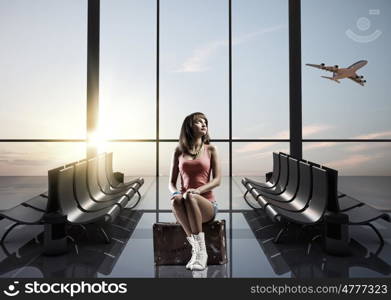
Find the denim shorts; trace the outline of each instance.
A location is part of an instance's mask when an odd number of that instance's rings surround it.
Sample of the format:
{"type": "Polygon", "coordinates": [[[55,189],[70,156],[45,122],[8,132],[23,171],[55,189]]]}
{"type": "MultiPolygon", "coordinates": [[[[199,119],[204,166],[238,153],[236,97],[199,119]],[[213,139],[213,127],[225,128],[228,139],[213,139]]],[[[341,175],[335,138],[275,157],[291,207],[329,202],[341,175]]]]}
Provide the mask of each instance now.
{"type": "Polygon", "coordinates": [[[218,205],[216,201],[212,201],[213,209],[214,211],[212,220],[214,220],[218,212],[218,205]]]}
{"type": "Polygon", "coordinates": [[[217,208],[217,202],[215,201],[210,202],[212,203],[213,207],[213,215],[212,219],[209,219],[211,220],[205,222],[205,223],[209,223],[214,221],[216,217],[217,213],[219,210],[218,206],[217,208]]]}
{"type": "Polygon", "coordinates": [[[218,212],[218,206],[216,201],[211,201],[211,203],[213,207],[213,214],[212,218],[208,221],[204,222],[204,224],[206,224],[214,221],[218,212]]]}

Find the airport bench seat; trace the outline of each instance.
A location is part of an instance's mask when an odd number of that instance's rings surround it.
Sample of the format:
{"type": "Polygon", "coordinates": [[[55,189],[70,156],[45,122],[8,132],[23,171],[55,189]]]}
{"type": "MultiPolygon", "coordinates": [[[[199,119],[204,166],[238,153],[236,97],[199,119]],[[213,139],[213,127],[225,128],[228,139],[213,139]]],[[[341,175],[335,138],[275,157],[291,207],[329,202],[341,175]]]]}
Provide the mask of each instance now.
{"type": "MultiPolygon", "coordinates": [[[[320,224],[325,228],[334,228],[332,224],[337,224],[342,225],[337,229],[333,229],[336,236],[341,235],[347,240],[349,239],[347,231],[343,226],[356,225],[363,225],[370,226],[378,236],[382,244],[384,243],[382,236],[371,222],[380,219],[391,222],[390,216],[345,194],[338,192],[338,171],[306,160],[300,160],[299,165],[298,180],[295,176],[297,170],[296,166],[289,161],[287,169],[281,168],[286,157],[292,159],[288,154],[280,153],[280,164],[279,177],[284,176],[285,172],[287,180],[285,190],[289,191],[293,191],[293,186],[292,182],[298,185],[296,193],[293,197],[286,197],[283,192],[278,195],[271,193],[257,182],[248,178],[243,178],[242,183],[246,189],[244,197],[247,202],[246,196],[249,192],[253,197],[264,210],[272,221],[284,224],[284,229],[283,227],[274,240],[277,241],[285,229],[287,224],[292,222],[303,225],[313,225],[320,224]],[[307,186],[311,186],[311,197],[308,197],[308,193],[302,193],[303,185],[307,186]],[[308,179],[308,169],[304,168],[304,163],[312,172],[312,183],[308,179]],[[335,230],[345,230],[339,233],[335,230]]],[[[275,153],[273,153],[273,162],[276,162],[275,153]]],[[[273,165],[273,172],[277,171],[273,165]]]]}
{"type": "Polygon", "coordinates": [[[102,232],[106,241],[109,242],[109,238],[102,228],[101,224],[108,224],[113,222],[117,217],[121,211],[136,194],[139,196],[132,208],[139,202],[141,196],[138,190],[142,186],[144,182],[143,178],[137,178],[125,184],[118,183],[119,187],[115,188],[110,185],[106,166],[109,160],[111,165],[112,153],[108,154],[104,153],[97,158],[90,160],[85,159],[70,163],[48,171],[48,175],[49,187],[48,191],[30,199],[17,206],[5,211],[0,211],[0,219],[8,219],[15,222],[3,235],[1,242],[2,244],[6,237],[14,227],[24,224],[34,225],[39,224],[45,225],[45,235],[46,233],[46,226],[52,224],[49,222],[62,222],[63,225],[68,224],[72,225],[95,224],[102,232]],[[89,164],[93,166],[89,173],[87,167],[89,164]],[[93,184],[93,187],[88,186],[89,182],[93,184]],[[98,196],[94,199],[94,193],[98,196]],[[99,170],[99,161],[101,165],[99,170]]]}

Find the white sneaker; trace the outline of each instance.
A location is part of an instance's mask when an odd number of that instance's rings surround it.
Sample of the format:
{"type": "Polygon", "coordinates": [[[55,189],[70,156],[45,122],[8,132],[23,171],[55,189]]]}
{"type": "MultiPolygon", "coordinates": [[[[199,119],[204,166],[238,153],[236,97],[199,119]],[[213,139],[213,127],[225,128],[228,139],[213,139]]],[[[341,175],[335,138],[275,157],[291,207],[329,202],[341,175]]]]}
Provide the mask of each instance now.
{"type": "Polygon", "coordinates": [[[196,252],[196,258],[194,262],[191,266],[191,270],[196,271],[201,271],[205,269],[207,265],[207,261],[208,257],[206,249],[205,238],[204,232],[201,232],[197,235],[192,234],[195,243],[198,248],[196,252]]]}
{"type": "Polygon", "coordinates": [[[192,254],[191,258],[187,264],[186,267],[186,269],[191,269],[191,265],[195,262],[196,258],[196,254],[198,246],[197,242],[196,244],[193,237],[194,236],[189,236],[191,237],[187,237],[187,239],[192,248],[191,252],[192,254]]]}

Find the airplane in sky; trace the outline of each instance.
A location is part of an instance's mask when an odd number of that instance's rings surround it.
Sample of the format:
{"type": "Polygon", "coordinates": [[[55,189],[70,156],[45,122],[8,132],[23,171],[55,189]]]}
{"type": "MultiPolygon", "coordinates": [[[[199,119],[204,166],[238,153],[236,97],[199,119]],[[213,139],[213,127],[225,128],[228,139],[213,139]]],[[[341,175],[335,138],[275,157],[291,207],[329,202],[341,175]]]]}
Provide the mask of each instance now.
{"type": "Polygon", "coordinates": [[[325,76],[321,76],[321,77],[332,80],[338,83],[340,83],[339,79],[348,78],[359,84],[363,86],[366,81],[362,75],[357,75],[356,71],[364,66],[368,63],[366,60],[361,60],[357,62],[346,68],[341,68],[340,69],[338,65],[332,66],[325,66],[324,62],[319,65],[315,64],[305,64],[308,66],[314,67],[323,70],[329,71],[333,73],[332,77],[325,76]]]}

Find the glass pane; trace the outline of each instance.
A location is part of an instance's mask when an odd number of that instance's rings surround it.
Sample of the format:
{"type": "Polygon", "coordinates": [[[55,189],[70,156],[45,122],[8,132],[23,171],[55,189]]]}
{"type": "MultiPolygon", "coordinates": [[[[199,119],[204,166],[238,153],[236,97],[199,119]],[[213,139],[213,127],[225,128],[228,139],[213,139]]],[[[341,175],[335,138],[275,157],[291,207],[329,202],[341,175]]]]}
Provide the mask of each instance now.
{"type": "Polygon", "coordinates": [[[38,1],[22,0],[0,1],[0,78],[1,85],[0,94],[0,138],[37,138],[76,139],[85,138],[86,132],[86,76],[87,54],[87,0],[44,0],[38,1]]]}
{"type": "Polygon", "coordinates": [[[232,185],[232,205],[233,209],[247,209],[252,210],[244,200],[243,196],[246,190],[241,181],[243,177],[249,177],[252,179],[260,181],[265,181],[265,173],[273,171],[273,163],[272,152],[280,152],[289,153],[289,143],[269,142],[253,142],[249,143],[241,142],[235,142],[233,145],[232,166],[233,170],[232,185]]]}
{"type": "Polygon", "coordinates": [[[235,142],[233,145],[233,176],[243,176],[260,177],[264,178],[265,173],[272,171],[273,167],[273,161],[272,152],[280,152],[289,153],[289,143],[269,142],[250,142],[252,143],[235,142]]]}
{"type": "MultiPolygon", "coordinates": [[[[136,207],[136,209],[156,209],[156,143],[152,142],[113,142],[105,144],[103,151],[113,152],[113,170],[116,172],[120,172],[124,173],[125,181],[131,180],[136,177],[142,177],[144,180],[144,184],[139,190],[142,197],[140,202],[136,207]]],[[[131,203],[135,203],[132,199],[131,203]]]]}
{"type": "Polygon", "coordinates": [[[322,143],[303,143],[303,158],[338,170],[340,176],[391,176],[391,143],[383,142],[349,143],[324,142],[322,143]]]}
{"type": "Polygon", "coordinates": [[[100,77],[100,134],[106,138],[142,139],[155,138],[156,118],[156,0],[120,0],[116,1],[102,0],[101,4],[100,77]]]}
{"type": "Polygon", "coordinates": [[[0,143],[0,210],[4,209],[8,209],[32,198],[48,190],[48,182],[47,178],[48,170],[85,158],[86,147],[84,143],[21,143],[0,143]]]}
{"type": "Polygon", "coordinates": [[[155,176],[156,160],[156,144],[152,142],[135,142],[131,143],[123,142],[111,142],[106,145],[105,151],[109,152],[113,152],[113,167],[114,171],[121,172],[126,176],[135,177],[155,176]]]}
{"type": "Polygon", "coordinates": [[[244,1],[234,0],[233,5],[233,86],[233,137],[238,138],[273,138],[284,139],[289,138],[289,46],[288,23],[288,0],[271,1],[267,0],[248,0],[244,1]]]}
{"type": "Polygon", "coordinates": [[[169,176],[171,163],[172,156],[178,143],[170,142],[159,143],[159,175],[168,177],[169,176]]]}
{"type": "Polygon", "coordinates": [[[85,158],[86,148],[85,143],[67,143],[55,142],[45,143],[41,142],[37,143],[17,143],[0,143],[0,176],[47,176],[48,170],[54,168],[85,158]]]}
{"type": "Polygon", "coordinates": [[[228,2],[224,0],[216,0],[212,1],[206,0],[166,0],[161,2],[160,49],[160,120],[161,138],[178,138],[180,127],[185,116],[193,112],[200,111],[206,114],[209,119],[211,138],[228,138],[228,21],[228,2]]]}
{"type": "Polygon", "coordinates": [[[390,2],[386,0],[369,1],[365,0],[333,0],[329,1],[315,0],[302,0],[302,45],[303,115],[303,126],[312,129],[309,133],[303,132],[303,137],[314,138],[328,138],[389,139],[391,135],[391,124],[390,120],[391,106],[389,99],[391,90],[389,65],[391,65],[391,35],[385,34],[391,30],[390,2]],[[368,81],[362,86],[347,78],[339,80],[340,84],[319,76],[333,77],[333,73],[306,66],[307,63],[316,64],[323,63],[327,66],[338,66],[338,72],[343,72],[357,80],[362,80],[354,75],[361,76],[368,81]],[[357,69],[361,65],[353,63],[367,60],[367,65],[357,69]],[[350,70],[342,70],[350,66],[350,70]]]}

